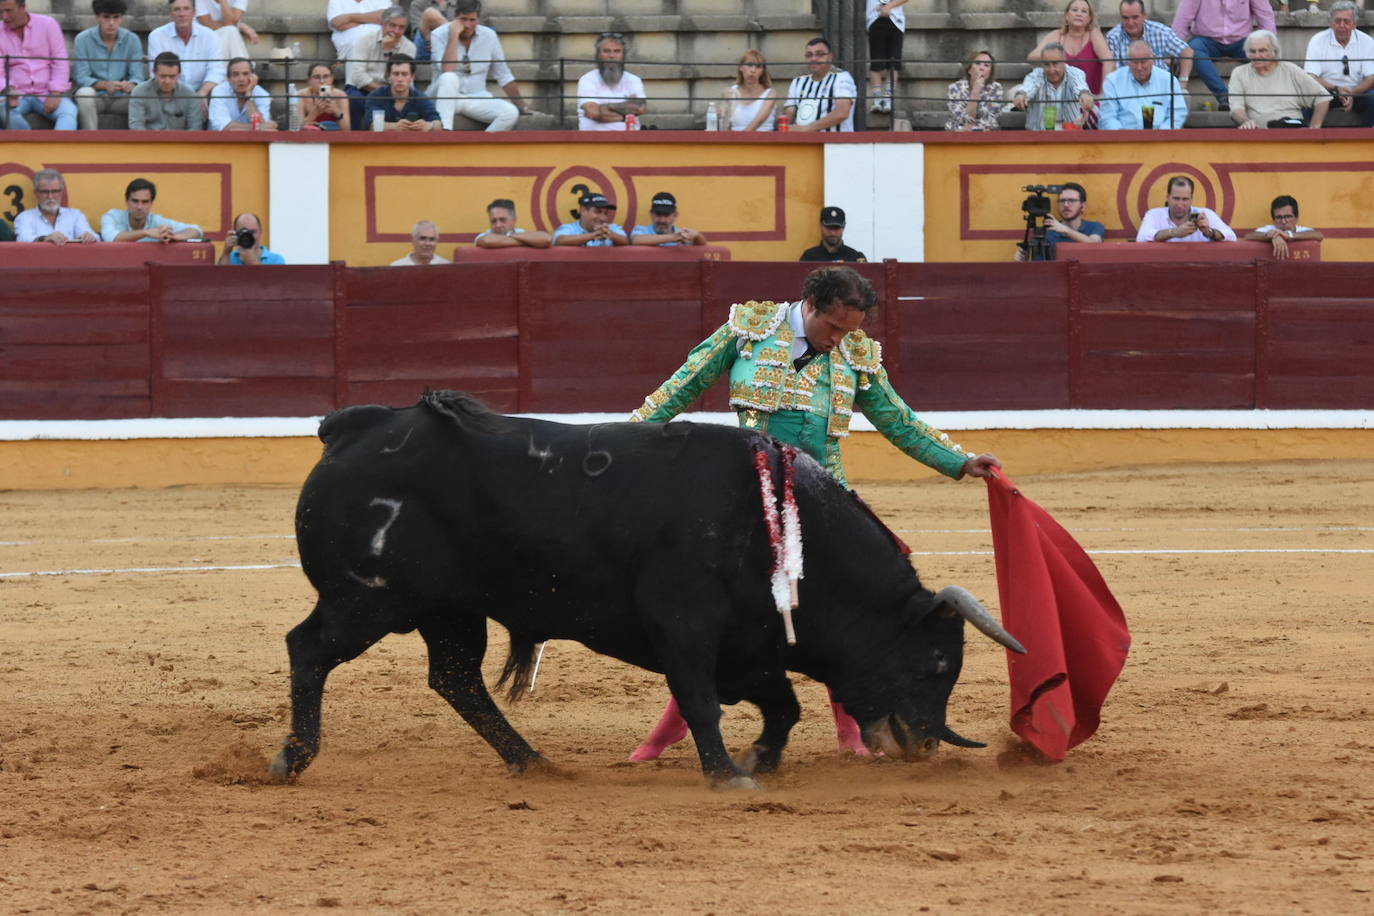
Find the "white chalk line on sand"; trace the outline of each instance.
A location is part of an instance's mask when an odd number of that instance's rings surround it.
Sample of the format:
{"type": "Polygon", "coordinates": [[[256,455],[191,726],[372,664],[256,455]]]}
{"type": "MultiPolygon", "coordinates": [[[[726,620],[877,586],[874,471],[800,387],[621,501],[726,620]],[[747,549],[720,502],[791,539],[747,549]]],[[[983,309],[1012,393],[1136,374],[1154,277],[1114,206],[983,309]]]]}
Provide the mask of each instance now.
{"type": "MultiPolygon", "coordinates": [[[[114,538],[0,541],[0,547],[35,546],[66,544],[124,544],[147,543],[179,543],[201,541],[257,541],[295,539],[293,534],[263,534],[259,535],[216,535],[173,537],[128,537],[114,538]]],[[[1134,527],[1074,527],[1073,533],[1106,533],[1151,532],[1225,533],[1236,532],[1265,533],[1276,532],[1374,532],[1374,526],[1283,526],[1219,527],[1152,528],[1134,527]]],[[[966,529],[893,529],[900,535],[952,534],[970,534],[987,535],[991,533],[987,528],[966,529]]]]}
{"type": "MultiPolygon", "coordinates": [[[[183,573],[229,571],[252,571],[302,568],[298,562],[273,564],[182,566],[41,570],[0,572],[0,579],[28,577],[156,573],[183,573]]],[[[1374,554],[1374,548],[1163,548],[1159,549],[1107,549],[1086,551],[1090,556],[1123,555],[1153,556],[1206,555],[1283,554],[1322,554],[1337,555],[1344,554],[1367,555],[1374,554]]],[[[913,551],[912,556],[993,556],[992,550],[971,550],[967,551],[913,551]]]]}

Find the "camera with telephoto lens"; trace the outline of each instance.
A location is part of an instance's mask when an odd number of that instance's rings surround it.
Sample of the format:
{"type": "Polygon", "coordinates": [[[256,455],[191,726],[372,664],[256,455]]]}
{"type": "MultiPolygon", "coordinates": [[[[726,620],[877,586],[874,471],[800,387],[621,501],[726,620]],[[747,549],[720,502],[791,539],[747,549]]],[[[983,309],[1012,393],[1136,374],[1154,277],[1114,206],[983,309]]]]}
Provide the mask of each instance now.
{"type": "Polygon", "coordinates": [[[1021,208],[1025,214],[1026,228],[1025,236],[1020,246],[1026,260],[1035,261],[1055,260],[1055,248],[1046,237],[1046,228],[1043,221],[1051,212],[1051,203],[1047,195],[1060,193],[1063,189],[1063,185],[1029,185],[1021,189],[1031,194],[1023,202],[1021,208]]]}
{"type": "Polygon", "coordinates": [[[238,247],[245,249],[250,249],[254,247],[256,243],[256,234],[254,230],[246,228],[239,228],[235,234],[238,247]]]}

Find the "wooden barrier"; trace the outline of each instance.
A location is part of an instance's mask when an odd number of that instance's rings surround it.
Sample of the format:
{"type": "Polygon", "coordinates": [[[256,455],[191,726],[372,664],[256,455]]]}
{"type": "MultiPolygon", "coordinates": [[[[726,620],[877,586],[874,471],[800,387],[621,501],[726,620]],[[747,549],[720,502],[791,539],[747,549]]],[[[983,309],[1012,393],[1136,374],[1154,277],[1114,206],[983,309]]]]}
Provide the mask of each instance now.
{"type": "MultiPolygon", "coordinates": [[[[723,322],[735,301],[796,298],[812,265],[786,262],[624,262],[611,272],[597,262],[553,260],[408,268],[246,267],[209,271],[177,264],[60,272],[0,267],[0,419],[315,415],[349,403],[411,403],[426,386],[471,389],[499,410],[535,412],[628,411],[682,363],[689,349],[723,322]]],[[[923,410],[1090,408],[1367,408],[1374,400],[1374,301],[1374,264],[1261,261],[1172,265],[1141,283],[1139,266],[1066,261],[1030,264],[864,264],[857,267],[873,282],[882,306],[868,328],[884,345],[885,363],[896,388],[923,410]]],[[[723,385],[699,406],[725,409],[723,385]]]]}
{"type": "MultiPolygon", "coordinates": [[[[1057,246],[1059,260],[1075,260],[1086,263],[1171,262],[1207,262],[1269,260],[1274,258],[1272,244],[1265,242],[1239,240],[1235,242],[1106,242],[1098,244],[1068,244],[1057,246]]],[[[1321,241],[1299,241],[1289,243],[1291,259],[1301,261],[1321,261],[1321,241]]]]}
{"type": "Polygon", "coordinates": [[[57,269],[127,267],[147,263],[190,264],[209,266],[214,264],[216,257],[214,244],[209,242],[177,242],[173,243],[125,242],[68,243],[60,246],[45,242],[27,242],[7,244],[3,251],[5,261],[29,268],[57,269]]]}
{"type": "Polygon", "coordinates": [[[544,249],[536,249],[523,246],[507,248],[489,249],[465,245],[453,249],[452,260],[456,263],[503,263],[525,261],[545,261],[552,260],[582,262],[595,262],[698,261],[703,260],[726,261],[731,257],[729,248],[720,245],[651,247],[645,246],[589,247],[581,246],[554,246],[544,249]]]}

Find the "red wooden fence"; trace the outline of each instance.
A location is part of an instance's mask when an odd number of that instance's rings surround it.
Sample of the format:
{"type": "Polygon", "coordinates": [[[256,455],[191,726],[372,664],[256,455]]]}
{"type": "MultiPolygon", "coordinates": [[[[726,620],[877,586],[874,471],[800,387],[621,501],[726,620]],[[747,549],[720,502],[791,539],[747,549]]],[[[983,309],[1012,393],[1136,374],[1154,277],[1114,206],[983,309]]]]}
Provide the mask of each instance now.
{"type": "MultiPolygon", "coordinates": [[[[117,269],[0,269],[0,418],[100,418],[162,416],[302,416],[353,403],[411,404],[425,387],[463,387],[504,411],[626,413],[678,366],[690,348],[724,320],[733,301],[795,298],[811,264],[706,262],[600,264],[536,262],[395,268],[329,266],[208,268],[153,264],[117,269]]],[[[884,304],[869,330],[885,344],[885,360],[897,388],[922,410],[1085,408],[1368,408],[1374,405],[1374,263],[1244,263],[1123,265],[1065,262],[1039,264],[861,264],[884,304]]],[[[708,409],[724,409],[724,391],[716,389],[703,400],[708,409]]]]}

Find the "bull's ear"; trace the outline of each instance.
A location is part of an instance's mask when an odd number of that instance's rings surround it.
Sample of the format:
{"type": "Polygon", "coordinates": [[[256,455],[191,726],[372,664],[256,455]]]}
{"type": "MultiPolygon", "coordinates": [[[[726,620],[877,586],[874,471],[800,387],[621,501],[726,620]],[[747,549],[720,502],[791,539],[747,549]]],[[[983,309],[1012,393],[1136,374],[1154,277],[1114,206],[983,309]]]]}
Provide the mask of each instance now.
{"type": "Polygon", "coordinates": [[[923,590],[911,596],[907,601],[903,610],[903,616],[907,625],[914,626],[919,625],[933,611],[945,617],[953,616],[955,612],[941,601],[931,592],[923,590]]]}

